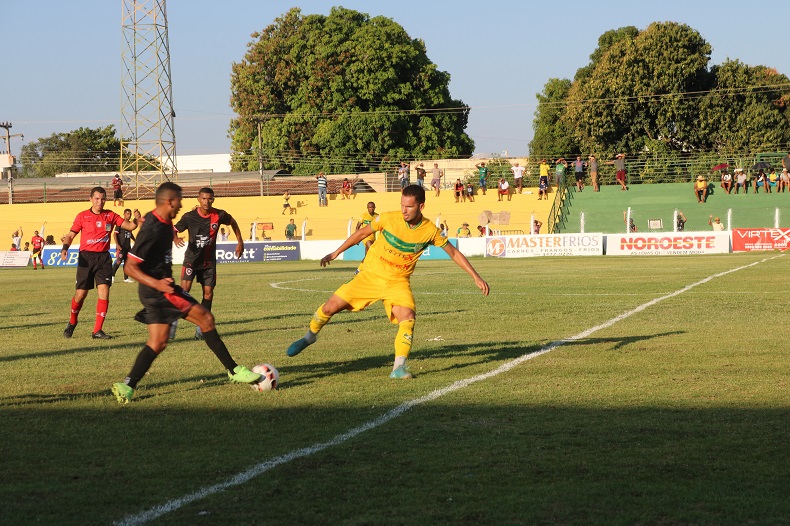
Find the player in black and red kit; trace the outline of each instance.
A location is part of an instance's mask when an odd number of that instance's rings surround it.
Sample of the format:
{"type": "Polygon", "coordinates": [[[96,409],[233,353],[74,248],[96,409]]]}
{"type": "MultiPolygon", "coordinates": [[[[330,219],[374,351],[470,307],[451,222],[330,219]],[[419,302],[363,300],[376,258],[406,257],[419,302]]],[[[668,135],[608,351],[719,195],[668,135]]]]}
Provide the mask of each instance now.
{"type": "MultiPolygon", "coordinates": [[[[189,229],[189,239],[184,258],[181,276],[181,286],[186,292],[190,292],[194,278],[203,286],[202,304],[207,310],[211,311],[213,299],[213,291],[216,284],[216,243],[220,225],[230,225],[234,232],[237,240],[236,257],[241,257],[244,249],[243,236],[235,219],[225,211],[213,207],[214,199],[214,191],[210,188],[204,187],[199,190],[198,199],[198,207],[191,211],[184,214],[176,224],[174,228],[178,233],[189,229]]],[[[174,240],[176,246],[180,247],[184,245],[184,241],[176,236],[174,240]]],[[[199,325],[195,333],[195,339],[202,339],[199,325]]],[[[175,336],[175,323],[170,334],[172,340],[175,336]]]]}
{"type": "Polygon", "coordinates": [[[34,231],[34,235],[31,240],[32,252],[31,257],[33,261],[33,267],[35,271],[37,267],[36,260],[40,261],[42,270],[45,269],[43,262],[42,254],[45,243],[45,239],[39,235],[39,231],[34,231]]]}
{"type": "Polygon", "coordinates": [[[156,191],[156,209],[147,214],[127,261],[127,273],[139,283],[139,297],[144,308],[135,316],[136,320],[146,324],[148,331],[148,341],[138,355],[126,381],[113,384],[112,391],[119,403],[126,404],[131,400],[137,383],[141,380],[159,354],[166,348],[170,323],[180,318],[184,318],[200,327],[206,343],[227,370],[230,381],[241,383],[252,383],[260,380],[260,375],[235,362],[216,331],[214,316],[173,281],[172,270],[173,221],[181,207],[181,187],[174,183],[165,181],[156,191]]]}
{"type": "MultiPolygon", "coordinates": [[[[133,281],[128,278],[125,267],[125,263],[129,252],[131,248],[131,242],[135,240],[135,238],[131,231],[125,230],[119,226],[117,226],[114,232],[116,244],[116,256],[112,268],[113,280],[116,273],[121,264],[124,264],[124,282],[130,283],[133,281]]],[[[132,211],[128,208],[124,210],[124,219],[128,221],[131,220],[132,215],[132,211]]]]}
{"type": "Polygon", "coordinates": [[[97,302],[95,323],[92,333],[94,339],[111,339],[102,329],[108,308],[110,287],[112,283],[112,260],[109,253],[111,234],[116,226],[131,231],[137,228],[137,223],[141,213],[135,209],[133,218],[130,222],[112,211],[104,210],[106,199],[106,191],[101,187],[94,187],[91,191],[91,208],[78,214],[69,232],[64,237],[61,258],[64,262],[67,258],[69,246],[78,233],[81,233],[76,284],[76,291],[71,301],[71,312],[69,322],[64,332],[65,338],[71,338],[78,321],[78,316],[89,290],[96,286],[99,298],[97,302]]]}

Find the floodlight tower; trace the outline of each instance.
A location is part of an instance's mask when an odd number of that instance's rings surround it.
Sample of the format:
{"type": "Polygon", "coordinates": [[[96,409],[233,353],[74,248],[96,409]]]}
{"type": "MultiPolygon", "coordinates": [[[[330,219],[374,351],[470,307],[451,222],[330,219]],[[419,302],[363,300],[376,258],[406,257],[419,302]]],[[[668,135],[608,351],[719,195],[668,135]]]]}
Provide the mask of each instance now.
{"type": "Polygon", "coordinates": [[[152,197],[157,186],[164,181],[177,180],[176,152],[169,45],[166,6],[166,0],[122,0],[122,90],[121,111],[122,115],[121,144],[121,171],[136,180],[137,198],[152,197]]]}

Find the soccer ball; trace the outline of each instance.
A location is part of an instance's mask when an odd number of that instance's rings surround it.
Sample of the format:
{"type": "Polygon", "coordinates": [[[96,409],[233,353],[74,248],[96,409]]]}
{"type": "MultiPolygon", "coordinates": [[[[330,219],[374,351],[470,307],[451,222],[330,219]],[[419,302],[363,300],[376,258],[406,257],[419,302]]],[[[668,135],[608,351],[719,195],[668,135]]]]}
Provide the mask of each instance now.
{"type": "Polygon", "coordinates": [[[261,375],[260,381],[251,384],[252,389],[256,391],[261,392],[275,389],[278,387],[279,373],[275,367],[266,363],[256,365],[252,369],[252,371],[261,375]]]}

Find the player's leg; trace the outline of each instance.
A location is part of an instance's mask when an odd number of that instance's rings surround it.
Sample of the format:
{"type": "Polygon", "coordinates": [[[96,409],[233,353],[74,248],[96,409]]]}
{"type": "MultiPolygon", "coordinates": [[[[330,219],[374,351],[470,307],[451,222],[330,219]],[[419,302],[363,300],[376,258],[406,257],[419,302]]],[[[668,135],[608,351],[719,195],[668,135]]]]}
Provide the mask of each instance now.
{"type": "Polygon", "coordinates": [[[349,310],[353,307],[337,294],[333,294],[325,303],[318,307],[311,320],[307,331],[304,337],[292,343],[287,349],[286,354],[292,357],[297,355],[307,347],[316,341],[317,335],[320,331],[330,320],[333,315],[343,310],[349,310]]]}
{"type": "Polygon", "coordinates": [[[229,379],[234,382],[241,383],[250,383],[258,381],[261,375],[252,372],[244,366],[237,364],[230,354],[224,343],[216,331],[215,322],[213,314],[201,305],[194,303],[190,309],[185,319],[197,325],[201,330],[204,339],[207,345],[227,370],[229,379]]]}
{"type": "Polygon", "coordinates": [[[153,362],[166,347],[170,324],[147,324],[148,336],[148,340],[137,356],[131,370],[123,382],[114,383],[112,387],[112,392],[120,404],[125,404],[129,402],[133,396],[134,390],[139,382],[150,368],[153,362]]]}
{"type": "Polygon", "coordinates": [[[108,311],[110,291],[110,287],[112,282],[112,261],[108,252],[94,256],[95,281],[98,295],[95,323],[92,333],[92,338],[97,339],[111,339],[102,329],[108,311]]]}
{"type": "MultiPolygon", "coordinates": [[[[183,291],[189,293],[193,284],[194,276],[194,270],[191,265],[182,265],[180,286],[183,291]]],[[[171,323],[169,334],[169,340],[175,340],[178,323],[178,320],[176,320],[171,323]]]]}
{"type": "MultiPolygon", "coordinates": [[[[201,305],[210,312],[212,309],[213,297],[213,293],[216,282],[216,267],[195,272],[198,281],[202,286],[202,298],[201,305]]],[[[197,326],[195,330],[195,334],[194,338],[197,340],[202,340],[203,338],[200,326],[197,326]]]]}
{"type": "Polygon", "coordinates": [[[391,321],[398,324],[398,331],[394,341],[395,356],[390,377],[397,379],[408,379],[413,377],[405,365],[411,350],[416,316],[412,294],[408,282],[399,290],[393,290],[394,294],[390,295],[394,298],[393,304],[385,299],[385,308],[388,312],[391,321]]]}
{"type": "Polygon", "coordinates": [[[88,290],[86,289],[77,288],[74,295],[71,300],[70,314],[69,321],[65,330],[64,331],[64,337],[71,338],[74,330],[78,322],[79,313],[88,294],[88,290]]]}

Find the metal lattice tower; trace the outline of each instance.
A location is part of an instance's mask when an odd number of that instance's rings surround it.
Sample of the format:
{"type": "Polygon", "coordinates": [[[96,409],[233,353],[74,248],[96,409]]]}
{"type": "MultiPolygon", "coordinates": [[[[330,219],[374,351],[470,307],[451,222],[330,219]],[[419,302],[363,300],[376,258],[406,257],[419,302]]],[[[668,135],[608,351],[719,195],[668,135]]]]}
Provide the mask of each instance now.
{"type": "Polygon", "coordinates": [[[122,0],[122,86],[121,170],[127,178],[135,177],[137,198],[153,197],[155,189],[162,181],[177,181],[176,150],[169,45],[166,6],[166,0],[122,0]]]}

